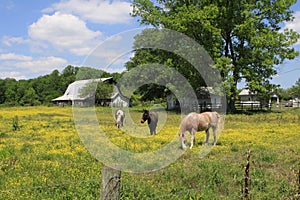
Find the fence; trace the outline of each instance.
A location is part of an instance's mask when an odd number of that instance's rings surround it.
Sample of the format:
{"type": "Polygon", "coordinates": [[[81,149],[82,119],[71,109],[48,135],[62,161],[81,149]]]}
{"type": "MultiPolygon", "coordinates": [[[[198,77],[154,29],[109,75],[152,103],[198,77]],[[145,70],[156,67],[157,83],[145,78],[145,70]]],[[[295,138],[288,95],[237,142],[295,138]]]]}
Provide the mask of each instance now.
{"type": "MultiPolygon", "coordinates": [[[[105,167],[103,171],[110,176],[102,178],[102,181],[105,180],[109,180],[103,183],[103,181],[102,183],[102,187],[101,191],[104,191],[101,195],[101,200],[106,200],[119,199],[120,189],[120,187],[115,187],[115,185],[110,183],[110,180],[116,178],[115,174],[118,174],[117,178],[120,178],[121,172],[111,168],[105,167]],[[106,191],[105,192],[106,188],[113,188],[110,190],[106,191]],[[108,197],[106,198],[102,198],[103,196],[108,197]]],[[[242,199],[249,200],[251,195],[251,180],[250,165],[251,161],[250,159],[251,155],[251,151],[249,150],[248,149],[247,154],[244,178],[242,178],[238,181],[240,181],[244,180],[244,184],[239,197],[237,198],[242,199]]],[[[298,178],[298,187],[298,191],[295,192],[295,194],[291,194],[291,197],[287,199],[300,199],[300,163],[299,161],[298,178]]],[[[172,194],[166,194],[168,195],[164,195],[156,196],[150,199],[172,199],[172,194]]],[[[189,193],[192,190],[196,191],[201,189],[199,188],[201,187],[194,187],[196,188],[189,189],[182,191],[177,192],[177,194],[189,193]]],[[[232,180],[230,180],[222,184],[228,184],[232,182],[232,180]]],[[[208,188],[213,185],[207,185],[204,187],[208,188]]]]}
{"type": "MultiPolygon", "coordinates": [[[[227,191],[224,188],[224,196],[228,193],[235,193],[235,199],[250,199],[255,193],[266,189],[261,186],[259,188],[253,189],[256,177],[251,174],[251,170],[254,170],[256,161],[250,160],[250,152],[247,152],[247,157],[242,156],[231,158],[225,158],[219,162],[221,163],[227,159],[234,160],[232,159],[241,160],[233,165],[240,166],[240,177],[233,177],[230,179],[224,180],[218,176],[218,168],[216,171],[208,169],[209,172],[214,172],[208,175],[213,179],[207,181],[204,185],[196,183],[199,181],[199,174],[193,174],[193,176],[195,183],[187,183],[188,186],[181,190],[170,190],[169,193],[151,193],[151,188],[144,194],[139,193],[138,187],[156,187],[152,184],[144,185],[140,185],[139,178],[146,178],[146,182],[151,181],[156,174],[142,174],[138,175],[125,173],[121,178],[121,172],[110,168],[104,167],[102,169],[101,178],[98,178],[86,180],[79,180],[74,182],[54,183],[50,184],[50,183],[39,186],[35,186],[26,188],[21,188],[10,190],[0,190],[0,197],[7,193],[15,193],[16,195],[13,199],[19,199],[17,193],[27,193],[36,190],[40,193],[44,191],[46,193],[57,192],[56,188],[62,189],[63,192],[68,186],[70,186],[93,183],[97,185],[98,194],[93,196],[93,199],[99,199],[103,200],[110,199],[174,199],[188,196],[194,198],[190,196],[197,194],[201,195],[200,192],[207,190],[219,190],[226,187],[231,186],[234,184],[238,184],[242,187],[240,191],[232,191],[234,190],[227,191]],[[130,197],[124,197],[123,191],[129,191],[132,193],[130,197]],[[250,170],[250,163],[255,164],[250,170]],[[135,179],[135,182],[130,181],[135,179]],[[100,184],[101,186],[101,192],[100,189],[100,184]]],[[[188,172],[197,173],[197,169],[202,166],[200,162],[198,165],[193,165],[191,164],[175,170],[168,168],[160,170],[157,175],[162,179],[162,174],[166,177],[171,176],[180,175],[180,170],[184,170],[184,172],[188,172]]],[[[287,195],[285,199],[300,199],[300,162],[296,165],[290,167],[296,172],[294,182],[298,184],[297,188],[294,192],[287,195]]],[[[233,166],[229,166],[226,170],[230,170],[233,166]]],[[[251,152],[251,153],[255,158],[255,153],[251,152]]],[[[74,195],[75,191],[69,192],[74,195]]],[[[208,171],[203,171],[204,175],[208,171]]],[[[277,190],[279,188],[273,188],[273,190],[277,190]]],[[[169,180],[172,181],[172,176],[169,180]]],[[[159,190],[162,189],[157,186],[159,190]]],[[[89,199],[87,196],[85,199],[89,199]]]]}
{"type": "Polygon", "coordinates": [[[235,103],[235,106],[237,110],[271,110],[272,106],[273,105],[269,103],[263,104],[259,102],[239,102],[235,103]]]}

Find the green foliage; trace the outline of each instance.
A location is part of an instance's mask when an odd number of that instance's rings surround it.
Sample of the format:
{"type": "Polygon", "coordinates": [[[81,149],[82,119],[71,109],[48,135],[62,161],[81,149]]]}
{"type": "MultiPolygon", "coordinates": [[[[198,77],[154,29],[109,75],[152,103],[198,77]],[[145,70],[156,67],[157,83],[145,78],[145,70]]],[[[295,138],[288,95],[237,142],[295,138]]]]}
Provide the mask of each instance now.
{"type": "Polygon", "coordinates": [[[294,86],[292,86],[292,89],[291,87],[289,92],[292,97],[292,98],[296,98],[300,99],[300,77],[296,82],[294,86]]]}
{"type": "Polygon", "coordinates": [[[279,88],[277,91],[278,96],[279,94],[280,99],[287,100],[293,99],[296,98],[300,99],[300,78],[296,81],[295,85],[294,85],[290,88],[285,89],[279,88]]]}
{"type": "Polygon", "coordinates": [[[103,77],[107,77],[110,76],[109,73],[105,72],[105,71],[93,68],[87,67],[80,67],[77,72],[76,76],[76,80],[94,79],[95,79],[103,77]]]}
{"type": "Polygon", "coordinates": [[[113,95],[114,87],[114,85],[107,82],[103,82],[99,81],[100,82],[92,82],[80,89],[79,94],[80,92],[80,97],[86,97],[95,98],[95,102],[99,105],[103,100],[108,99],[113,95]]]}
{"type": "MultiPolygon", "coordinates": [[[[281,0],[271,1],[267,0],[259,1],[244,1],[234,0],[230,1],[220,0],[205,1],[173,0],[158,0],[154,3],[149,0],[134,0],[132,16],[139,17],[140,23],[174,30],[185,34],[195,40],[205,48],[216,64],[219,69],[227,91],[228,109],[234,109],[234,105],[237,95],[237,84],[243,79],[249,88],[260,93],[269,93],[274,87],[269,81],[277,72],[274,66],[282,63],[287,59],[294,59],[299,53],[291,46],[296,43],[300,36],[296,31],[287,29],[280,31],[282,22],[288,22],[293,20],[293,12],[290,7],[297,1],[293,0],[281,0]]],[[[174,66],[181,67],[185,69],[187,65],[178,65],[173,56],[155,51],[146,50],[136,54],[128,68],[135,66],[141,61],[150,61],[159,57],[163,57],[165,61],[169,58],[174,62],[174,66]]]]}

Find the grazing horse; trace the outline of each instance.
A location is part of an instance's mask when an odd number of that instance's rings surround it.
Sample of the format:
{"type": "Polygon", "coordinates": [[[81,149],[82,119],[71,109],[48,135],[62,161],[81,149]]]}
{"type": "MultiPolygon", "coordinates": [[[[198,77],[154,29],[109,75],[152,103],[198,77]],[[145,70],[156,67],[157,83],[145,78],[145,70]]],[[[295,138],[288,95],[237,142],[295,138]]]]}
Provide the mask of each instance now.
{"type": "Polygon", "coordinates": [[[156,134],[156,130],[158,119],[158,114],[155,112],[147,110],[143,110],[143,114],[142,116],[141,123],[145,123],[143,122],[148,121],[148,126],[150,130],[150,135],[156,134]]]}
{"type": "Polygon", "coordinates": [[[216,130],[220,121],[221,117],[217,112],[205,112],[200,114],[193,112],[191,113],[190,113],[182,120],[180,128],[179,135],[182,145],[182,149],[186,149],[186,137],[185,135],[186,131],[189,131],[191,135],[191,143],[190,150],[193,146],[193,142],[195,142],[195,135],[197,131],[205,131],[206,133],[206,144],[208,144],[209,136],[209,129],[212,128],[213,132],[214,140],[213,145],[216,145],[216,130]]]}
{"type": "Polygon", "coordinates": [[[117,128],[119,128],[124,125],[123,124],[125,117],[125,113],[121,110],[117,110],[115,114],[115,121],[116,119],[115,126],[116,124],[117,128]]]}

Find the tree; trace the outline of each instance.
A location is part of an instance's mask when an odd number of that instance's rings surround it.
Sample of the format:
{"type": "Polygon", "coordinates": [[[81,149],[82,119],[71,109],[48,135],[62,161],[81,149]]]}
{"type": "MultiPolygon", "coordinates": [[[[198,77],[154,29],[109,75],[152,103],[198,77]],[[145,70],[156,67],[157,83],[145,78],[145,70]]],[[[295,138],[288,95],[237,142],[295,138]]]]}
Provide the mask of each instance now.
{"type": "Polygon", "coordinates": [[[90,99],[95,100],[95,103],[99,105],[101,104],[103,100],[110,99],[113,93],[114,86],[111,84],[107,82],[103,82],[99,81],[100,82],[95,81],[91,81],[91,82],[87,84],[82,88],[79,91],[80,97],[82,98],[86,98],[90,99]]]}
{"type": "Polygon", "coordinates": [[[102,70],[88,67],[80,67],[77,72],[76,76],[76,80],[77,80],[94,79],[106,77],[109,77],[110,75],[109,73],[102,70]]]}
{"type": "Polygon", "coordinates": [[[9,105],[11,106],[16,105],[18,104],[17,93],[16,95],[17,87],[17,81],[14,79],[8,78],[6,79],[5,80],[5,94],[4,92],[5,98],[5,104],[9,105]]]}
{"type": "MultiPolygon", "coordinates": [[[[259,1],[221,0],[158,0],[154,3],[149,0],[134,0],[132,4],[133,8],[132,16],[137,17],[141,24],[151,25],[154,27],[171,29],[185,34],[195,40],[205,48],[214,61],[220,71],[226,91],[228,103],[228,111],[235,111],[235,101],[237,97],[237,83],[244,80],[249,89],[262,93],[266,93],[277,87],[269,83],[271,78],[277,72],[274,66],[282,63],[287,59],[294,59],[299,53],[291,46],[296,43],[300,35],[294,31],[286,29],[282,31],[280,25],[284,22],[293,20],[293,12],[290,8],[297,0],[263,0],[259,1]]],[[[135,60],[144,60],[143,55],[145,54],[149,57],[149,52],[136,54],[135,60]]],[[[157,54],[152,57],[157,57],[157,54]]]]}
{"type": "Polygon", "coordinates": [[[291,87],[289,91],[290,91],[290,96],[293,98],[300,98],[300,77],[296,82],[294,86],[291,87]]]}
{"type": "Polygon", "coordinates": [[[32,87],[28,87],[30,88],[26,89],[23,96],[20,100],[20,105],[27,105],[31,106],[38,105],[41,103],[38,101],[38,97],[35,91],[32,87]]]}

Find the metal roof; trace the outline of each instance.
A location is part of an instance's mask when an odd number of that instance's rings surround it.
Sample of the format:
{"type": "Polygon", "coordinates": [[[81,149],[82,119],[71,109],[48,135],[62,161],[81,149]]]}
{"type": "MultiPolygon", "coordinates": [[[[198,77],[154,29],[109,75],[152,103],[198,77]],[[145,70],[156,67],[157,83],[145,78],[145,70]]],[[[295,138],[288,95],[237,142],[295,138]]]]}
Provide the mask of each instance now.
{"type": "Polygon", "coordinates": [[[104,82],[113,78],[111,77],[107,78],[92,79],[84,80],[79,80],[74,82],[70,84],[63,95],[57,98],[51,100],[54,101],[67,101],[80,100],[84,100],[88,97],[80,97],[80,90],[88,84],[91,83],[97,83],[100,81],[104,82]]]}

